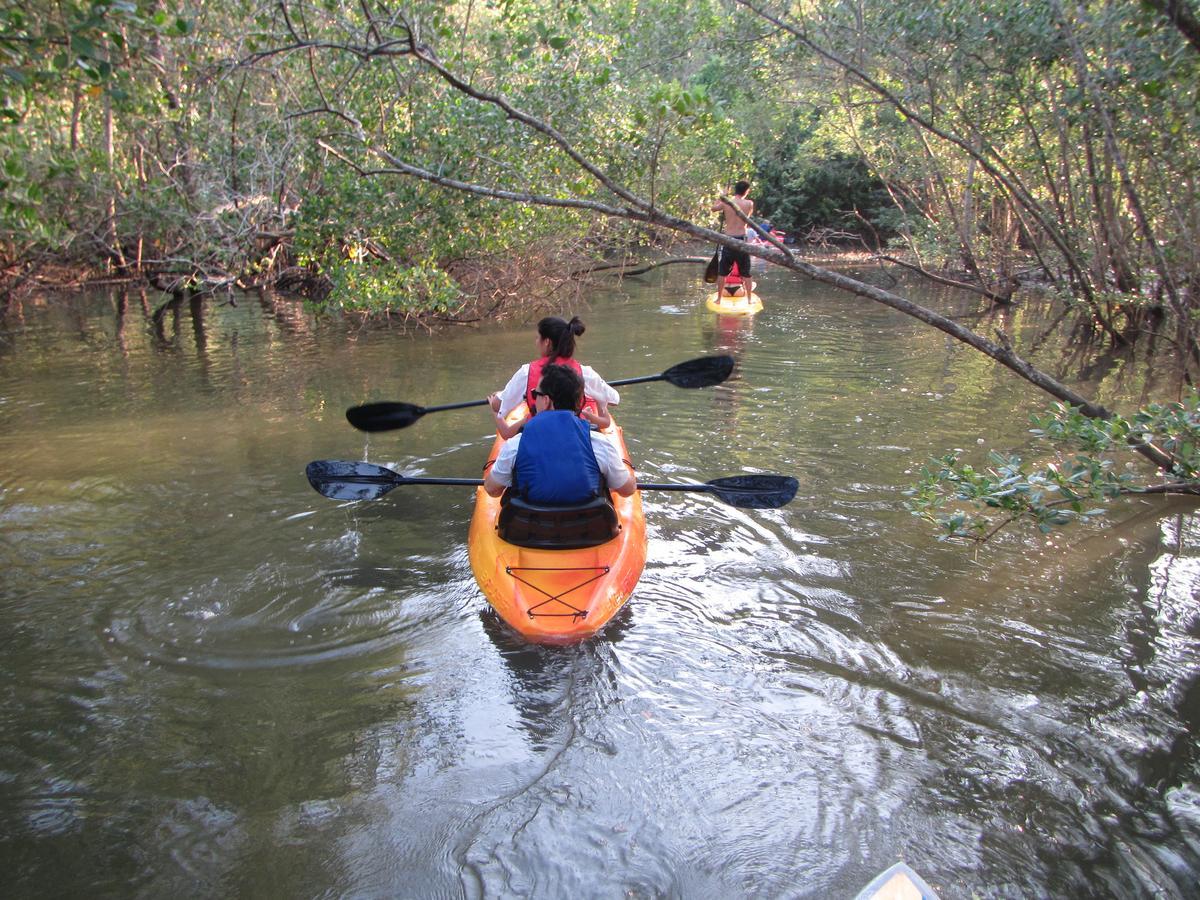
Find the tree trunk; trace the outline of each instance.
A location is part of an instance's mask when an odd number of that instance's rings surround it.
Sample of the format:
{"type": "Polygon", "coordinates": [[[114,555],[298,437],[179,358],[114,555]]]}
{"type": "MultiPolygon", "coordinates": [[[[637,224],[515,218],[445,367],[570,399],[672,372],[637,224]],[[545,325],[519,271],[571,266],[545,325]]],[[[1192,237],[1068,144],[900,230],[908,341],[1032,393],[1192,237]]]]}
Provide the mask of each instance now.
{"type": "Polygon", "coordinates": [[[109,181],[109,191],[107,201],[106,239],[111,253],[110,266],[113,258],[121,270],[127,266],[121,246],[117,227],[118,189],[118,182],[115,163],[115,128],[110,94],[105,90],[104,97],[104,145],[109,181]]]}

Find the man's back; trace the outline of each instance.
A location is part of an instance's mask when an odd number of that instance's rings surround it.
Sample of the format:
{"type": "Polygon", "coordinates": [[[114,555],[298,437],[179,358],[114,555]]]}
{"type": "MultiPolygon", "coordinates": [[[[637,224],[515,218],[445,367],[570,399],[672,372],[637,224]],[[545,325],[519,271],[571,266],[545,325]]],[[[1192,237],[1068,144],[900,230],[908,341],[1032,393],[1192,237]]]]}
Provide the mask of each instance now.
{"type": "Polygon", "coordinates": [[[514,479],[520,493],[532,502],[544,504],[569,504],[582,502],[596,496],[600,489],[600,467],[596,458],[588,425],[571,412],[552,409],[541,412],[527,422],[521,435],[510,440],[517,442],[514,479]]]}
{"type": "MultiPolygon", "coordinates": [[[[746,233],[747,227],[745,223],[727,203],[723,201],[720,206],[724,219],[723,230],[726,234],[739,235],[746,233]]],[[[745,196],[736,196],[732,198],[733,202],[748,219],[753,215],[754,203],[745,196]]]]}

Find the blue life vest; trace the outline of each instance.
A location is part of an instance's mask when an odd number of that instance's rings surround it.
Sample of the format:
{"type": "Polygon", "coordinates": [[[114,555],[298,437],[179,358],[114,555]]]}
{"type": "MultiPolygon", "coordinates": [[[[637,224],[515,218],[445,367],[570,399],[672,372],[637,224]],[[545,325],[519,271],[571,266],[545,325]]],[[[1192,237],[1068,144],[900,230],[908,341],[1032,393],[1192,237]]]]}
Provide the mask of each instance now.
{"type": "Polygon", "coordinates": [[[518,494],[529,502],[548,505],[569,505],[584,502],[600,494],[601,486],[601,472],[592,447],[588,424],[571,412],[550,409],[525,422],[517,449],[514,467],[514,486],[518,494]]]}

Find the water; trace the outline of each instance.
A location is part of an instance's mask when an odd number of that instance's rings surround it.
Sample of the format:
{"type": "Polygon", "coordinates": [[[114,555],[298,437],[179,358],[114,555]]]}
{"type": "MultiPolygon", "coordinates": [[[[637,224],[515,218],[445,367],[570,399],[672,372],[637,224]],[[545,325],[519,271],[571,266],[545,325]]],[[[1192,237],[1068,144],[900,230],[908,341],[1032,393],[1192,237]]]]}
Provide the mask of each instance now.
{"type": "MultiPolygon", "coordinates": [[[[346,407],[377,398],[436,404],[485,396],[534,353],[528,322],[411,333],[314,321],[294,305],[241,297],[236,305],[187,305],[152,322],[156,298],[60,297],[8,309],[0,334],[0,865],[7,896],[850,897],[878,871],[903,857],[948,897],[1190,896],[1200,872],[1198,605],[1200,522],[1194,504],[1160,500],[1121,505],[1107,525],[1041,538],[1006,533],[979,554],[945,545],[901,507],[901,492],[932,453],[1030,448],[1027,414],[1042,404],[1007,370],[895,313],[774,271],[759,275],[766,311],[751,320],[722,320],[704,311],[698,273],[672,269],[592,294],[580,356],[611,379],[653,374],[690,357],[732,351],[740,361],[734,380],[694,392],[656,383],[625,387],[618,413],[642,481],[703,480],[750,470],[798,475],[801,493],[782,511],[734,510],[706,494],[646,494],[650,558],[633,600],[600,639],[564,650],[524,646],[493,617],[472,579],[464,543],[473,498],[469,488],[406,486],[371,504],[341,505],[313,493],[302,472],[311,458],[369,459],[412,475],[477,477],[492,436],[484,409],[429,414],[409,430],[367,438],[344,423],[346,407]]],[[[1034,306],[1011,314],[1018,345],[1080,390],[1119,408],[1158,391],[1135,367],[1100,358],[1085,384],[1044,337],[1048,325],[1034,306]]],[[[911,288],[909,296],[966,316],[973,304],[911,288]]]]}

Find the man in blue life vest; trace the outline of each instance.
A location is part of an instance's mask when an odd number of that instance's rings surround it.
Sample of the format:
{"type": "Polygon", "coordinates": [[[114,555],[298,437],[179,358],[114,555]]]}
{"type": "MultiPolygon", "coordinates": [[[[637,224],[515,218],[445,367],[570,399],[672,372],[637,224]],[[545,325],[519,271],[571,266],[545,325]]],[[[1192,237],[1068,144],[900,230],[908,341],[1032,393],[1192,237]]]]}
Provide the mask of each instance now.
{"type": "Polygon", "coordinates": [[[522,433],[507,440],[484,479],[484,488],[490,496],[499,498],[510,485],[526,500],[534,504],[566,506],[582,503],[600,495],[602,481],[620,496],[631,496],[636,490],[636,478],[622,460],[612,442],[591,428],[578,415],[584,396],[583,381],[577,373],[564,365],[545,366],[537,389],[533,391],[537,414],[526,422],[522,433]]]}

